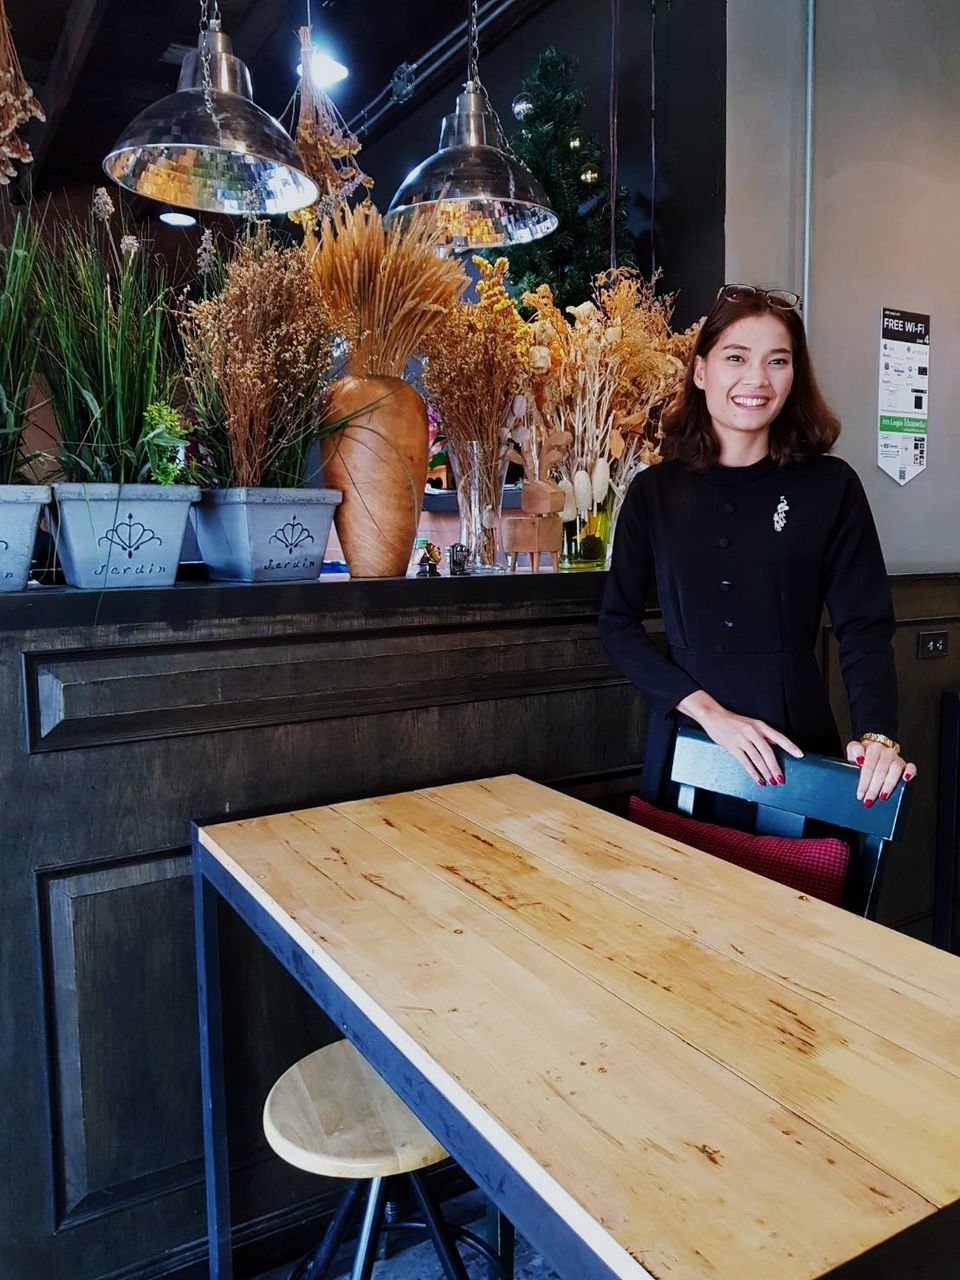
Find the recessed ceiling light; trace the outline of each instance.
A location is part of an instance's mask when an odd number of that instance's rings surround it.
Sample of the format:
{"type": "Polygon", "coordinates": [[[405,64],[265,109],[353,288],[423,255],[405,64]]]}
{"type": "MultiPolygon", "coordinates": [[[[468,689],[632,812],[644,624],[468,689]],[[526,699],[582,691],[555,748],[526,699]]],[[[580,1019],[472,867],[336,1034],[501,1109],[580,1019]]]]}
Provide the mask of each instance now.
{"type": "MultiPolygon", "coordinates": [[[[316,87],[326,89],[346,78],[349,74],[348,69],[334,58],[319,49],[315,49],[310,56],[310,63],[311,77],[316,87]]],[[[302,75],[302,63],[298,63],[296,70],[298,76],[302,75]]]]}
{"type": "Polygon", "coordinates": [[[191,214],[187,212],[178,210],[165,210],[159,214],[159,220],[169,226],[185,228],[196,225],[197,219],[191,214]]]}

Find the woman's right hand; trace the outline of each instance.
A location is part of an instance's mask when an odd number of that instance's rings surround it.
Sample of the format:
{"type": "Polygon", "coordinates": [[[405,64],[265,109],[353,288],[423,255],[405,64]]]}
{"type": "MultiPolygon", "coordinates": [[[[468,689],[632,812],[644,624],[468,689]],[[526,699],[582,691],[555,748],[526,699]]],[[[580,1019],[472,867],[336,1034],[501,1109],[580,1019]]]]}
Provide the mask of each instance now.
{"type": "Polygon", "coordinates": [[[801,749],[787,737],[762,720],[740,715],[725,708],[703,690],[689,695],[678,704],[677,709],[696,721],[713,741],[722,747],[737,760],[752,779],[761,786],[783,784],[784,778],[773,748],[775,744],[797,759],[803,756],[801,749]]]}

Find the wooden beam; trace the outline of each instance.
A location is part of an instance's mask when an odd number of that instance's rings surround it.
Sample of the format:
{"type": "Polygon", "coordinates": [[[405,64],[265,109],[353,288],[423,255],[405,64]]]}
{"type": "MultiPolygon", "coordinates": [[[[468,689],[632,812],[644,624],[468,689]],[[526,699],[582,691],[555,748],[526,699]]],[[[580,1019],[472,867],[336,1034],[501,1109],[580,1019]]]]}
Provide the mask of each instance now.
{"type": "Polygon", "coordinates": [[[46,80],[38,96],[46,117],[46,123],[34,122],[26,136],[34,157],[31,176],[33,183],[37,180],[70,102],[78,79],[111,0],[71,0],[46,80]]]}

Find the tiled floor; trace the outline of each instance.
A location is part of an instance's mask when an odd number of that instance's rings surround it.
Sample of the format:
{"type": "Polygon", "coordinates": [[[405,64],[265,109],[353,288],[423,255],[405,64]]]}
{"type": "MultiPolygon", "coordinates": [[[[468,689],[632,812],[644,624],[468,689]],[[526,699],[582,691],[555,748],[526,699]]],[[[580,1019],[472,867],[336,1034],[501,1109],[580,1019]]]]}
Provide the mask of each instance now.
{"type": "MultiPolygon", "coordinates": [[[[439,1262],[431,1244],[426,1242],[402,1250],[376,1264],[373,1271],[373,1280],[441,1280],[442,1274],[439,1262]]],[[[515,1280],[561,1280],[525,1239],[517,1237],[515,1280]]],[[[477,1194],[462,1197],[446,1208],[448,1220],[467,1223],[478,1232],[482,1230],[482,1200],[477,1194]]],[[[465,1248],[463,1256],[470,1280],[488,1280],[489,1271],[486,1261],[465,1248]]],[[[347,1251],[342,1251],[338,1264],[330,1279],[349,1276],[351,1259],[347,1251]]],[[[292,1268],[288,1267],[271,1272],[259,1280],[288,1280],[292,1268]]]]}

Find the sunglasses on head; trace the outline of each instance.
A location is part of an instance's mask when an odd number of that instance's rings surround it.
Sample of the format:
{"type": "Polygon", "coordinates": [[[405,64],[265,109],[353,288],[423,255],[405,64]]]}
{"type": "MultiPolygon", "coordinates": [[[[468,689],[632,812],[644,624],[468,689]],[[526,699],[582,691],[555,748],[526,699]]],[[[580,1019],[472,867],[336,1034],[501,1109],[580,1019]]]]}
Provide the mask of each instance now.
{"type": "Polygon", "coordinates": [[[786,311],[800,311],[802,304],[801,296],[794,292],[779,289],[769,290],[745,284],[724,284],[719,289],[715,300],[715,304],[722,300],[731,303],[746,301],[758,298],[764,301],[771,309],[786,311]]]}

